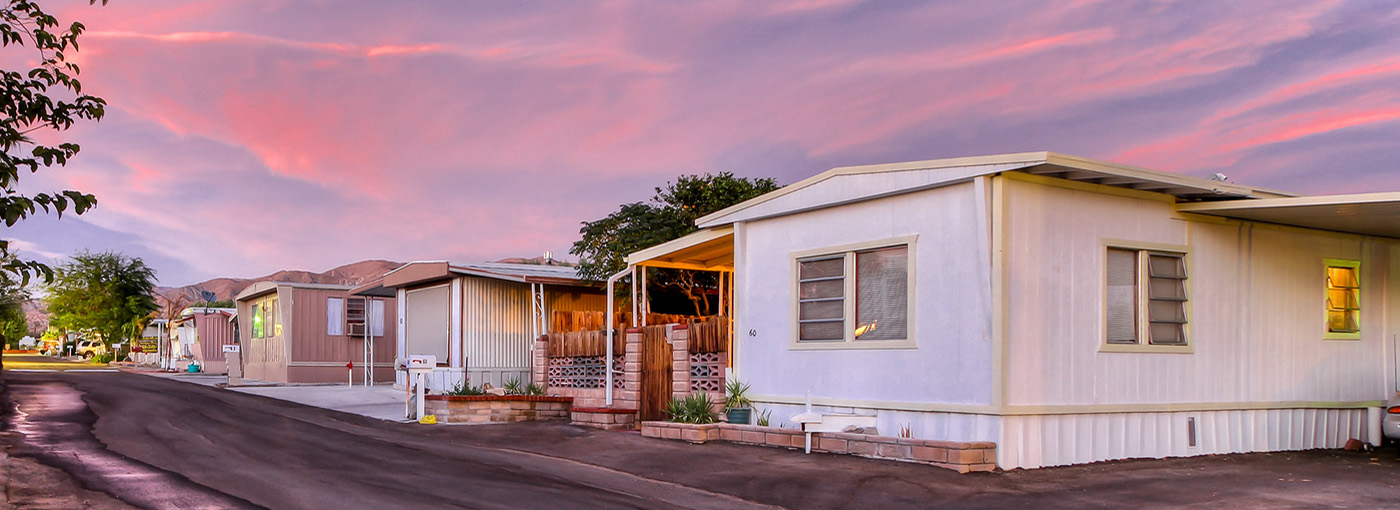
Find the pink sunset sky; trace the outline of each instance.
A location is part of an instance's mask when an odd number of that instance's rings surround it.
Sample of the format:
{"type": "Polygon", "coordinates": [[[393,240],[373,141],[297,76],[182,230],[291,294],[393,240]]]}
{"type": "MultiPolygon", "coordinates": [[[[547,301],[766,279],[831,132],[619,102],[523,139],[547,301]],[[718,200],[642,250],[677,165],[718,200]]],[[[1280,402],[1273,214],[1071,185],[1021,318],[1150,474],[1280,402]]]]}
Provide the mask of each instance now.
{"type": "Polygon", "coordinates": [[[835,166],[1039,150],[1048,150],[1199,176],[1225,172],[1235,182],[1307,194],[1400,190],[1400,12],[1392,2],[1009,1],[949,3],[829,0],[682,2],[151,1],[115,0],[105,7],[75,0],[44,3],[63,20],[87,24],[78,56],[85,89],[110,101],[107,118],[69,132],[83,152],[67,167],[26,177],[22,190],[76,188],[98,195],[99,207],[80,217],[30,219],[6,233],[26,256],[49,261],[81,249],[122,251],[151,263],[164,285],[184,285],[215,276],[252,277],[283,269],[322,270],[363,259],[474,261],[567,252],[582,221],[599,218],[682,174],[726,171],[790,183],[835,166]]]}

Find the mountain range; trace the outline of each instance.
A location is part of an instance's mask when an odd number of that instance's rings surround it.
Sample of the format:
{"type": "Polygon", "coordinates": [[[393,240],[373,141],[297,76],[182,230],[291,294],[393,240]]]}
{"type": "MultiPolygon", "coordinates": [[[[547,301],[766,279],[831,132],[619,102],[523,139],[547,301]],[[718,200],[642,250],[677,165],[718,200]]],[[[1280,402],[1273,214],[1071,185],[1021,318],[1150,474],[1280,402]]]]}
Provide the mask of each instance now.
{"type": "Polygon", "coordinates": [[[231,300],[241,291],[248,286],[261,281],[347,285],[357,285],[378,277],[402,265],[402,263],[384,260],[367,260],[340,266],[320,273],[298,270],[284,270],[260,277],[252,278],[216,278],[195,284],[178,287],[157,286],[154,290],[156,295],[172,301],[182,296],[189,302],[231,300]]]}

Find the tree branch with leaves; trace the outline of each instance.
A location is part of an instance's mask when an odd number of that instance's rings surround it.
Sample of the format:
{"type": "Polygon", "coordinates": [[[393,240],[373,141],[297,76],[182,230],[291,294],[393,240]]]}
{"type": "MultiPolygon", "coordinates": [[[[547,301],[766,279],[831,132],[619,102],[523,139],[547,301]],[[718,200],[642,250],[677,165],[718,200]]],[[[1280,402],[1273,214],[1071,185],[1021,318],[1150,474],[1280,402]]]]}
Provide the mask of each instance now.
{"type": "MultiPolygon", "coordinates": [[[[64,28],[55,17],[45,13],[35,1],[13,0],[0,10],[0,47],[28,46],[37,52],[38,64],[26,71],[0,68],[0,187],[5,191],[0,200],[0,217],[8,228],[40,211],[61,216],[66,212],[82,214],[96,205],[96,197],[73,189],[29,195],[17,191],[19,180],[25,171],[31,174],[54,165],[64,166],[80,151],[79,145],[70,142],[38,143],[32,135],[39,131],[64,132],[81,120],[101,120],[105,112],[106,100],[83,93],[79,66],[67,58],[79,50],[78,39],[86,27],[75,21],[64,28]]],[[[36,275],[47,281],[53,277],[52,270],[44,264],[13,257],[8,240],[0,240],[0,270],[14,276],[25,286],[36,275]]]]}

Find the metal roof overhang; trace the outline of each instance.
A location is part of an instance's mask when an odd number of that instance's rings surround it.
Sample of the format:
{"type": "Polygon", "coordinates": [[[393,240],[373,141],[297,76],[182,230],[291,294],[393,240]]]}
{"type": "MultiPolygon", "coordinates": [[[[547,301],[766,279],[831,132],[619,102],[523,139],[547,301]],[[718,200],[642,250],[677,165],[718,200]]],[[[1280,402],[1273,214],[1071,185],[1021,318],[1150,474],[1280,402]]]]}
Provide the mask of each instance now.
{"type": "Polygon", "coordinates": [[[1242,200],[1204,203],[1179,204],[1177,211],[1347,233],[1400,239],[1400,192],[1242,200]]]}
{"type": "Polygon", "coordinates": [[[723,227],[701,230],[680,238],[630,254],[627,259],[628,265],[639,266],[712,271],[733,269],[734,253],[733,247],[734,231],[732,225],[723,227]]]}

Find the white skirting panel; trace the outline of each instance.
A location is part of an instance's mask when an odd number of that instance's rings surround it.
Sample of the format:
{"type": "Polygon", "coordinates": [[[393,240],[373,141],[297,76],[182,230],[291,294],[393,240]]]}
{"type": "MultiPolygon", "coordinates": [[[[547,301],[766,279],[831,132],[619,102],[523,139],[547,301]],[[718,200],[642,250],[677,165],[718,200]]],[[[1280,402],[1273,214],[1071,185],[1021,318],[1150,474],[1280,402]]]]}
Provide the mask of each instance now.
{"type": "MultiPolygon", "coordinates": [[[[844,413],[876,416],[878,433],[883,436],[898,436],[902,428],[908,427],[913,438],[952,441],[998,441],[998,417],[989,415],[933,412],[899,411],[895,410],[821,406],[813,406],[814,412],[829,413],[844,413]]],[[[804,412],[805,405],[755,403],[754,420],[761,412],[770,411],[770,425],[788,428],[801,428],[790,420],[792,415],[804,412]]]]}
{"type": "Polygon", "coordinates": [[[1342,447],[1349,438],[1367,440],[1367,409],[1271,409],[1260,410],[1064,415],[1008,416],[1003,418],[998,446],[998,466],[1003,469],[1044,467],[1133,458],[1158,458],[1230,453],[1258,452],[1342,447]],[[1195,423],[1195,446],[1191,445],[1188,423],[1192,417],[1195,423]]]}

